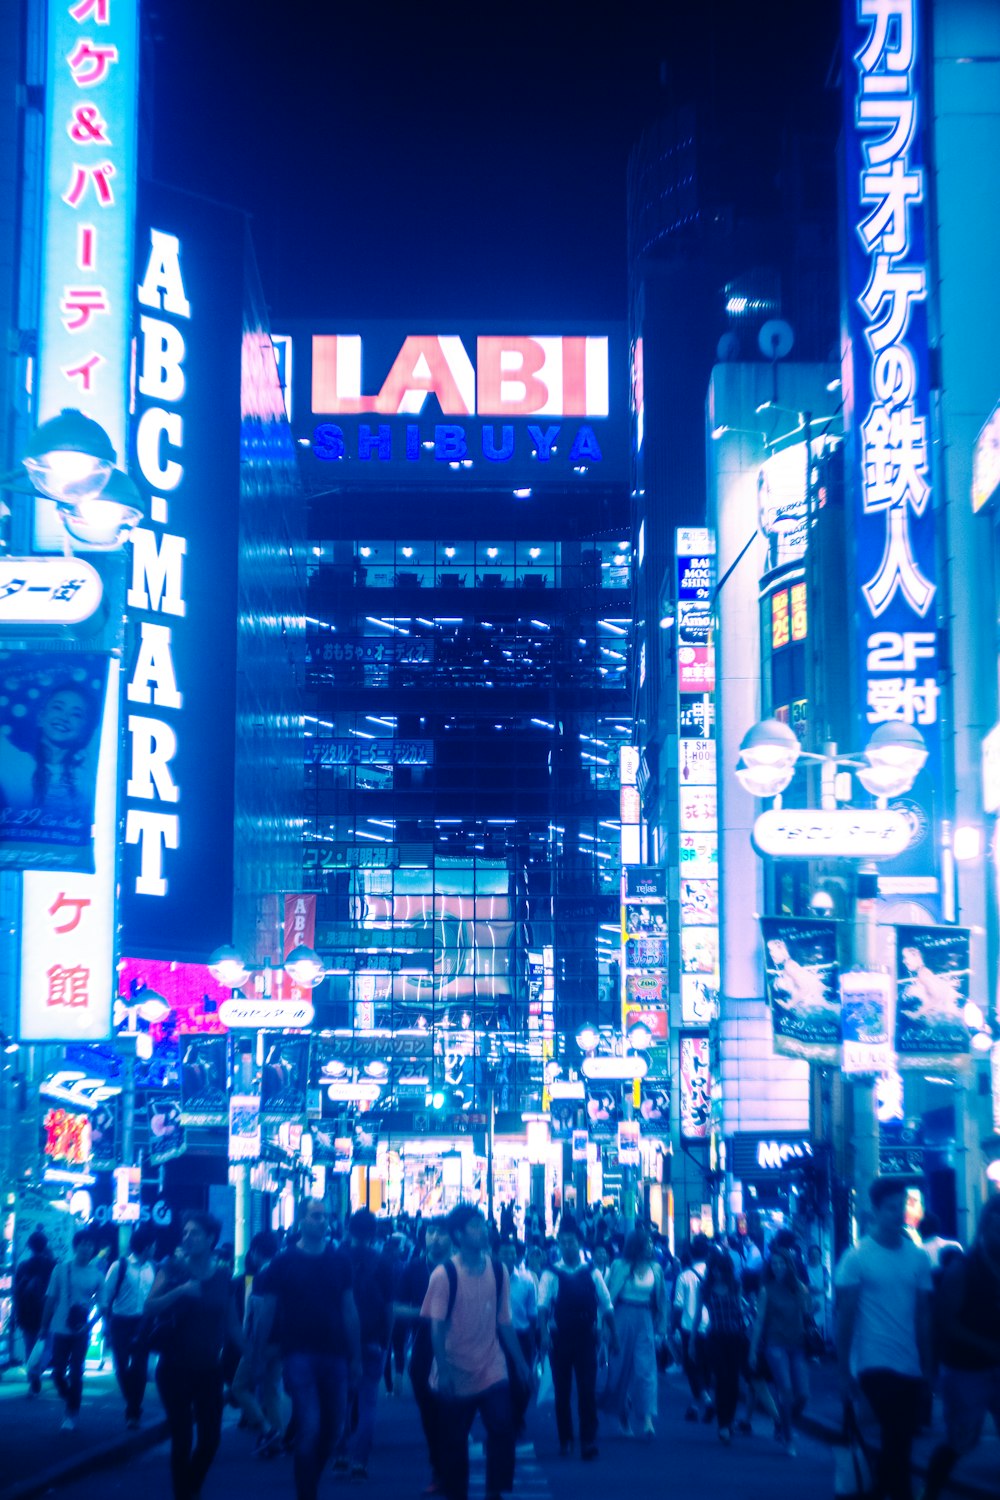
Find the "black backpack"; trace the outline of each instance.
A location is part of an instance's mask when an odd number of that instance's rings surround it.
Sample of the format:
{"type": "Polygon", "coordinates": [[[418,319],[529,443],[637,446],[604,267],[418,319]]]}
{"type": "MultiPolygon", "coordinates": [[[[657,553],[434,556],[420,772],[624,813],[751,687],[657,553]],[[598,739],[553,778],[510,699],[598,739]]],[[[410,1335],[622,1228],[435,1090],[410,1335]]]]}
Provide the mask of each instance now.
{"type": "Polygon", "coordinates": [[[585,1264],[572,1271],[554,1268],[553,1273],[558,1279],[558,1291],[554,1304],[554,1320],[557,1331],[570,1335],[582,1333],[594,1328],[598,1317],[598,1299],[591,1266],[585,1264]]]}
{"type": "Polygon", "coordinates": [[[30,1256],[19,1265],[15,1274],[13,1293],[16,1317],[25,1319],[32,1325],[40,1323],[50,1280],[54,1270],[55,1262],[43,1256],[30,1256]]]}
{"type": "Polygon", "coordinates": [[[386,1347],[389,1341],[392,1319],[392,1273],[388,1261],[370,1246],[350,1246],[349,1253],[353,1270],[353,1290],[360,1321],[362,1343],[386,1347]]]}
{"type": "MultiPolygon", "coordinates": [[[[450,1320],[452,1315],[457,1295],[458,1285],[458,1275],[453,1260],[449,1258],[443,1263],[449,1285],[449,1294],[447,1307],[446,1320],[450,1320]]],[[[503,1283],[503,1267],[501,1262],[495,1258],[491,1258],[496,1288],[496,1307],[498,1318],[500,1309],[503,1283]]]]}

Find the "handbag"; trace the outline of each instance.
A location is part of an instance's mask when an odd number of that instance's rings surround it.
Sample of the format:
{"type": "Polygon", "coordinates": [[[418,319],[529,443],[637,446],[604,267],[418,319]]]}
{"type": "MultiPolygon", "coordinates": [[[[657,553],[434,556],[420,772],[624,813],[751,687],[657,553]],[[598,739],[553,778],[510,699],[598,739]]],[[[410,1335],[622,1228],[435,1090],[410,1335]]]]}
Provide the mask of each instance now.
{"type": "Polygon", "coordinates": [[[873,1494],[873,1466],[861,1433],[852,1403],[848,1401],[845,1405],[842,1441],[834,1450],[834,1493],[838,1500],[866,1500],[873,1494]]]}

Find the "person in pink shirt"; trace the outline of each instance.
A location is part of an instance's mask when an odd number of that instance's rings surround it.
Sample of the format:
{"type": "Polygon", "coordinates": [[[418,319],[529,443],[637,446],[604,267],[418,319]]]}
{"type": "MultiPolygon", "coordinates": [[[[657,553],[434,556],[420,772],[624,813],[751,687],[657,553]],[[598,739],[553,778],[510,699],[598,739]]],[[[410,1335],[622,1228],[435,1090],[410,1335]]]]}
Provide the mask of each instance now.
{"type": "Polygon", "coordinates": [[[434,1355],[430,1384],[440,1408],[439,1478],[446,1500],[468,1500],[469,1467],[468,1436],[477,1411],[486,1430],[486,1500],[495,1500],[513,1487],[516,1434],[505,1350],[518,1380],[530,1385],[530,1374],[512,1325],[509,1278],[506,1269],[488,1255],[488,1227],[480,1209],[464,1203],[453,1210],[447,1221],[456,1255],[433,1270],[420,1314],[430,1320],[434,1355]]]}

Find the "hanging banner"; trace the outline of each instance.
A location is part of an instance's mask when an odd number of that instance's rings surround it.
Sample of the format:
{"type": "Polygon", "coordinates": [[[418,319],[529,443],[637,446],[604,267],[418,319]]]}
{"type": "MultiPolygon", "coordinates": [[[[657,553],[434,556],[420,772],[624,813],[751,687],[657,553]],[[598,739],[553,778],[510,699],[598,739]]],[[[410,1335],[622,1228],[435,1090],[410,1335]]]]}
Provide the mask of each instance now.
{"type": "Polygon", "coordinates": [[[284,899],[283,947],[283,956],[286,960],[295,947],[304,946],[311,949],[315,947],[316,925],[316,894],[285,894],[284,899]]]}
{"type": "Polygon", "coordinates": [[[376,1165],[378,1149],[379,1130],[377,1125],[371,1126],[356,1122],[353,1128],[352,1145],[353,1165],[370,1168],[376,1165]]]}
{"type": "Polygon", "coordinates": [[[271,1033],[264,1036],[264,1060],[261,1079],[261,1111],[264,1120],[291,1119],[305,1115],[309,1072],[309,1058],[310,1038],[300,1036],[286,1036],[280,1033],[271,1033]]]}
{"type": "Polygon", "coordinates": [[[896,926],[897,951],[897,992],[895,1041],[899,1068],[932,1068],[965,1067],[970,1055],[970,1032],[964,1018],[964,1009],[969,1000],[970,952],[970,931],[962,927],[896,926]]]}
{"type": "Polygon", "coordinates": [[[228,1035],[195,1034],[181,1034],[181,1116],[183,1124],[197,1126],[217,1126],[228,1124],[228,1035]]]}
{"type": "Polygon", "coordinates": [[[841,1025],[837,957],[837,925],[835,921],[762,916],[760,923],[765,949],[765,978],[772,1016],[774,1052],[779,1054],[813,1061],[840,1064],[841,1025]]]}
{"type": "Polygon", "coordinates": [[[93,832],[102,718],[108,684],[109,656],[94,653],[0,652],[0,868],[94,872],[93,832]]]}
{"type": "Polygon", "coordinates": [[[895,1067],[891,1039],[891,1024],[893,985],[889,976],[883,973],[853,970],[840,975],[841,1021],[843,1048],[842,1070],[845,1074],[880,1075],[895,1067]]]}
{"type": "Polygon", "coordinates": [[[708,1140],[711,1122],[711,1091],[710,1046],[708,1033],[682,1033],[679,1040],[680,1122],[681,1138],[691,1140],[708,1140]]]}
{"type": "Polygon", "coordinates": [[[618,1155],[619,1163],[623,1166],[639,1166],[641,1162],[640,1137],[640,1124],[636,1121],[621,1121],[618,1126],[618,1155]]]}
{"type": "Polygon", "coordinates": [[[573,1162],[586,1162],[588,1158],[589,1136],[587,1131],[575,1129],[572,1132],[572,1142],[571,1149],[573,1162]]]}
{"type": "Polygon", "coordinates": [[[228,1159],[232,1162],[259,1159],[261,1151],[261,1098],[256,1095],[232,1094],[229,1101],[229,1134],[228,1159]]]}

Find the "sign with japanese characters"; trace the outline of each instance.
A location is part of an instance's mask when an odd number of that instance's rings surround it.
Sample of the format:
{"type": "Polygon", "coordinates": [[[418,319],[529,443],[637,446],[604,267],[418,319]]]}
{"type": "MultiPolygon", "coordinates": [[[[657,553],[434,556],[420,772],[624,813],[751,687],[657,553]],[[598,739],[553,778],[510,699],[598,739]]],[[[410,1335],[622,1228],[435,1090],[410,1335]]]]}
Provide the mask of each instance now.
{"type": "Polygon", "coordinates": [[[711,1086],[709,1033],[682,1032],[679,1039],[679,1101],[681,1138],[691,1140],[708,1140],[711,1123],[711,1086]]]}
{"type": "Polygon", "coordinates": [[[716,786],[716,743],[713,739],[687,738],[678,739],[679,764],[678,775],[682,786],[716,786]]]}
{"type": "MultiPolygon", "coordinates": [[[[116,785],[118,757],[117,713],[119,665],[115,657],[107,661],[107,676],[100,722],[96,784],[92,816],[95,875],[32,869],[24,874],[21,934],[19,1038],[24,1041],[96,1042],[111,1036],[114,987],[116,785]]],[[[63,660],[69,668],[80,658],[68,653],[63,660]]]]}
{"type": "Polygon", "coordinates": [[[228,1157],[230,1161],[257,1160],[261,1155],[261,1101],[259,1095],[232,1094],[229,1099],[229,1136],[228,1157]]]}
{"type": "Polygon", "coordinates": [[[314,736],[305,742],[305,754],[308,763],[325,766],[411,765],[429,765],[434,763],[434,741],[381,738],[366,739],[354,738],[320,738],[314,736]]]}
{"type": "Polygon", "coordinates": [[[970,1054],[970,1032],[963,1013],[969,1001],[970,963],[970,936],[968,928],[898,925],[896,929],[897,951],[897,997],[895,1023],[895,1042],[899,1068],[940,1069],[965,1067],[970,1054]]]}
{"type": "Polygon", "coordinates": [[[0,626],[9,629],[16,626],[28,630],[34,627],[73,626],[91,618],[99,607],[103,596],[103,583],[96,570],[80,558],[24,558],[0,558],[0,626]]]}
{"type": "Polygon", "coordinates": [[[770,809],[759,815],[753,826],[752,840],[757,853],[775,858],[819,858],[890,859],[906,850],[913,836],[913,826],[907,814],[897,809],[845,808],[832,809],[770,809]]]}
{"type": "MultiPolygon", "coordinates": [[[[138,64],[138,2],[127,0],[48,0],[44,131],[45,137],[37,419],[42,423],[66,408],[79,409],[106,429],[121,465],[124,459],[131,320],[130,278],[135,207],[138,64]]],[[[35,515],[35,551],[61,552],[65,533],[53,502],[39,499],[35,515]]]]}
{"type": "Polygon", "coordinates": [[[774,917],[760,917],[765,953],[765,981],[772,1014],[774,1052],[821,1063],[840,1062],[841,1020],[837,956],[837,925],[835,921],[774,917]]]}
{"type": "Polygon", "coordinates": [[[0,652],[0,866],[9,868],[62,870],[92,874],[94,867],[93,830],[102,716],[106,699],[109,656],[95,653],[35,652],[0,652]]]}
{"type": "Polygon", "coordinates": [[[363,326],[327,332],[303,325],[279,333],[286,354],[292,350],[293,412],[306,466],[319,486],[392,483],[478,485],[505,482],[526,486],[609,477],[609,471],[625,472],[627,413],[623,340],[607,331],[504,332],[495,328],[466,326],[434,332],[392,323],[369,323],[363,326]],[[612,379],[615,369],[624,372],[619,385],[612,379]]]}
{"type": "MultiPolygon", "coordinates": [[[[858,702],[863,734],[882,723],[898,721],[918,726],[928,747],[928,761],[912,792],[929,826],[934,828],[934,798],[942,773],[939,721],[940,650],[937,614],[936,507],[931,474],[931,397],[928,354],[928,177],[923,133],[930,103],[922,80],[925,66],[924,10],[918,0],[844,0],[845,179],[848,211],[847,295],[843,374],[845,416],[854,450],[853,558],[858,702]]],[[[915,843],[897,869],[910,883],[923,877],[922,892],[937,893],[937,839],[932,837],[915,843]]]]}

